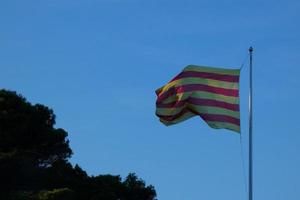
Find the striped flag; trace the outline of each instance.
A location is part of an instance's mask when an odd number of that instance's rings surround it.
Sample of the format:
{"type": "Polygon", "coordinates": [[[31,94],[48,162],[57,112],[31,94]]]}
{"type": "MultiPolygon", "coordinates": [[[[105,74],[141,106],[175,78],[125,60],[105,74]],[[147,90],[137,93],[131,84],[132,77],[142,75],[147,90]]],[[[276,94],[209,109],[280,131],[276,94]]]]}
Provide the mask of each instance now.
{"type": "Polygon", "coordinates": [[[156,114],[160,119],[161,122],[166,125],[173,125],[195,116],[200,116],[210,127],[219,129],[222,128],[229,129],[234,131],[240,133],[240,123],[239,100],[239,81],[240,69],[226,69],[189,65],[179,74],[164,86],[156,90],[157,97],[156,106],[156,114]]]}

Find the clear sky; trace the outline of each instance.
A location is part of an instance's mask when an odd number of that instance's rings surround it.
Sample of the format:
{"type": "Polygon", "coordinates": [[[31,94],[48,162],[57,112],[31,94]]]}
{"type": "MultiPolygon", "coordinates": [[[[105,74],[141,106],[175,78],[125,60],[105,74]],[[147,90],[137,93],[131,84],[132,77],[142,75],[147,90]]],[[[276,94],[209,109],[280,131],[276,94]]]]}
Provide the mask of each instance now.
{"type": "MultiPolygon", "coordinates": [[[[0,0],[0,87],[13,90],[24,95],[31,103],[42,103],[52,108],[57,116],[57,126],[65,129],[69,134],[70,144],[74,152],[71,163],[77,163],[91,175],[110,174],[126,176],[130,172],[135,172],[149,184],[154,184],[160,200],[187,200],[246,199],[245,184],[241,154],[240,136],[234,132],[211,129],[198,117],[172,127],[166,127],[160,123],[155,115],[155,89],[163,85],[181,71],[187,64],[193,64],[234,68],[240,67],[247,55],[249,46],[253,44],[254,50],[254,200],[300,200],[300,122],[299,118],[300,80],[300,27],[300,2],[296,0],[259,1],[183,0],[71,0],[0,0]]],[[[247,116],[248,66],[247,61],[241,76],[242,142],[246,168],[247,164],[247,116]]]]}

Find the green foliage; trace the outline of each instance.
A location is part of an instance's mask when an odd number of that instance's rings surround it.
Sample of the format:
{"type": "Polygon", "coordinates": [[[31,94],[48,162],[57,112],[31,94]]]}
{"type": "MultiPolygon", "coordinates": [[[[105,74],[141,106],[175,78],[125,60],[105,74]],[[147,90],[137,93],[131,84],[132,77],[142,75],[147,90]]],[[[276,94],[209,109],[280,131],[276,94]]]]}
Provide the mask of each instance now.
{"type": "Polygon", "coordinates": [[[68,188],[58,188],[60,189],[47,190],[43,190],[38,192],[18,191],[14,191],[10,192],[10,195],[6,198],[9,200],[73,200],[74,198],[74,191],[68,188]]]}
{"type": "Polygon", "coordinates": [[[6,197],[6,199],[11,200],[38,200],[38,198],[32,193],[34,192],[20,191],[12,191],[8,197],[6,197]]]}
{"type": "Polygon", "coordinates": [[[20,95],[14,92],[5,90],[0,90],[0,190],[0,199],[7,200],[112,200],[154,200],[157,195],[153,186],[146,186],[145,182],[134,174],[129,174],[123,182],[120,176],[106,175],[92,176],[88,176],[86,172],[77,165],[73,166],[67,161],[72,154],[67,137],[67,132],[62,129],[54,127],[55,123],[55,116],[52,110],[44,105],[38,104],[33,105],[20,95]]]}
{"type": "Polygon", "coordinates": [[[51,191],[43,191],[39,192],[37,200],[72,200],[74,197],[74,191],[71,190],[67,188],[62,188],[60,189],[55,189],[51,191]]]}

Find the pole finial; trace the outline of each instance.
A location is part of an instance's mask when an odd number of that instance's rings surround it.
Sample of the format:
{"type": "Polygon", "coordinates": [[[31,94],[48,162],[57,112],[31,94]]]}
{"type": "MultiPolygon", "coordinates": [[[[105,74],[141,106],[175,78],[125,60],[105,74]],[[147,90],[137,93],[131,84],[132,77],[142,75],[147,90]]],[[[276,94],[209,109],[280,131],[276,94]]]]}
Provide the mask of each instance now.
{"type": "Polygon", "coordinates": [[[250,53],[253,52],[253,48],[254,47],[250,46],[249,51],[250,53]]]}

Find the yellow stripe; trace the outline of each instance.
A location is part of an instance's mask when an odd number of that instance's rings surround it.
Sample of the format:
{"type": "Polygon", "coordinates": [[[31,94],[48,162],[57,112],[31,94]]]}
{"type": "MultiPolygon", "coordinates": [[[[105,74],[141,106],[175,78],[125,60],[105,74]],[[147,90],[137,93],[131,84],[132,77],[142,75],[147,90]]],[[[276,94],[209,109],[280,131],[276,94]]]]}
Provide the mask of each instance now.
{"type": "Polygon", "coordinates": [[[172,87],[176,87],[184,85],[193,84],[201,84],[215,87],[227,89],[237,89],[239,88],[239,84],[238,83],[230,82],[220,81],[204,78],[183,78],[171,82],[167,84],[163,87],[158,89],[157,92],[159,95],[165,92],[171,88],[172,87]]]}
{"type": "Polygon", "coordinates": [[[168,126],[171,125],[176,124],[191,118],[195,116],[193,113],[189,112],[186,113],[180,117],[172,121],[166,121],[162,119],[159,120],[164,124],[168,126]]]}
{"type": "Polygon", "coordinates": [[[190,104],[187,106],[193,110],[197,111],[198,113],[209,114],[218,114],[230,116],[239,119],[240,117],[240,112],[238,111],[234,111],[222,108],[215,107],[209,106],[201,106],[190,104]]]}
{"type": "Polygon", "coordinates": [[[227,75],[239,75],[240,73],[240,69],[233,69],[217,68],[205,66],[189,65],[186,67],[185,67],[183,71],[189,71],[206,72],[215,73],[227,75]]]}
{"type": "MultiPolygon", "coordinates": [[[[234,111],[222,108],[215,107],[211,106],[201,106],[192,104],[188,104],[187,107],[199,113],[208,114],[218,114],[230,116],[236,118],[240,119],[240,112],[238,111],[234,111]]],[[[183,106],[175,108],[156,108],[156,113],[157,115],[166,116],[172,116],[177,114],[181,112],[184,107],[184,104],[183,106]]]]}
{"type": "Polygon", "coordinates": [[[238,133],[240,133],[240,126],[238,126],[234,124],[223,122],[207,121],[205,122],[211,127],[217,129],[221,129],[223,128],[228,129],[234,131],[238,133]]]}
{"type": "Polygon", "coordinates": [[[239,104],[239,99],[238,97],[234,97],[217,94],[208,92],[200,91],[196,91],[192,92],[178,93],[174,95],[169,97],[162,102],[165,103],[170,103],[176,101],[182,100],[186,100],[189,97],[199,98],[215,100],[224,102],[229,103],[235,104],[239,104]]]}
{"type": "Polygon", "coordinates": [[[156,114],[159,115],[168,116],[175,115],[181,112],[184,107],[185,106],[180,106],[182,107],[172,108],[156,108],[156,114]]]}

